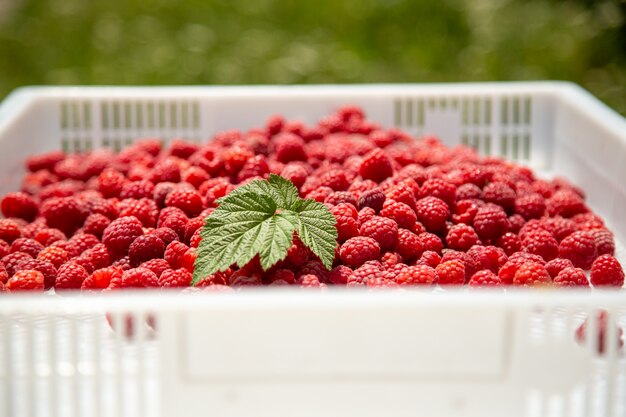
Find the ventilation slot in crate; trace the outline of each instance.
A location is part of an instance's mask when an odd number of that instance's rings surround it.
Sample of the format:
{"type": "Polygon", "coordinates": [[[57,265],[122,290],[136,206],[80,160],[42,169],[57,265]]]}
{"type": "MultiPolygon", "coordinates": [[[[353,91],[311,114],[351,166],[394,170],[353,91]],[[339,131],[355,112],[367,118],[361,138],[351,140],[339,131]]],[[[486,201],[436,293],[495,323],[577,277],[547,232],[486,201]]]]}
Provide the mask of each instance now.
{"type": "Polygon", "coordinates": [[[199,141],[201,128],[200,105],[198,101],[186,100],[115,100],[111,101],[62,101],[61,106],[61,113],[62,149],[67,152],[82,151],[103,147],[118,151],[139,138],[157,138],[167,142],[174,138],[180,138],[192,141],[199,141]]]}
{"type": "Polygon", "coordinates": [[[500,155],[515,160],[527,161],[531,159],[532,151],[531,119],[532,109],[532,102],[530,97],[524,97],[517,96],[502,98],[500,106],[500,155]]]}

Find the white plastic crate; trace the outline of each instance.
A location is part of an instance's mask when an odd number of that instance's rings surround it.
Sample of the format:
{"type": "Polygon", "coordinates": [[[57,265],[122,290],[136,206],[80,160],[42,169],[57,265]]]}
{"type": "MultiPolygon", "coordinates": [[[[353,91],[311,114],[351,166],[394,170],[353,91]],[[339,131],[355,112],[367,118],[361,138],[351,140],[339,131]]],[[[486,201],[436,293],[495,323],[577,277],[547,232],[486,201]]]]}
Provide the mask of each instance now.
{"type": "MultiPolygon", "coordinates": [[[[182,297],[164,293],[135,293],[104,297],[7,296],[0,298],[0,416],[199,416],[209,414],[223,416],[626,416],[626,354],[619,348],[617,326],[626,327],[626,297],[623,293],[585,292],[544,292],[500,293],[455,291],[437,294],[413,291],[404,293],[329,291],[323,294],[265,289],[235,294],[206,294],[182,297]],[[574,333],[586,317],[590,317],[586,334],[597,335],[597,311],[605,310],[615,326],[607,326],[604,354],[598,354],[597,337],[587,337],[586,343],[575,342],[574,333]]],[[[273,113],[311,123],[344,104],[361,104],[371,120],[418,134],[436,134],[448,145],[467,143],[485,154],[498,154],[530,166],[543,175],[563,175],[586,190],[588,202],[616,234],[619,258],[624,262],[622,242],[626,239],[626,121],[584,91],[566,83],[506,83],[494,84],[253,87],[102,87],[26,88],[11,95],[0,108],[0,193],[18,189],[26,156],[54,149],[82,150],[107,146],[118,149],[139,137],[206,139],[219,130],[259,126],[273,113]]]]}

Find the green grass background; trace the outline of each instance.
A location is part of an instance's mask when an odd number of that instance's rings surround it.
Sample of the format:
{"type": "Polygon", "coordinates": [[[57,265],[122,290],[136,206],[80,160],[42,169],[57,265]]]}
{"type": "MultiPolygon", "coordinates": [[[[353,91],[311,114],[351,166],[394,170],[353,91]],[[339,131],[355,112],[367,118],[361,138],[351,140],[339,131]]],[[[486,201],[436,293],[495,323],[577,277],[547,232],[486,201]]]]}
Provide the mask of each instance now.
{"type": "Polygon", "coordinates": [[[391,0],[279,1],[275,0],[191,1],[161,0],[0,0],[0,99],[18,86],[40,84],[119,84],[123,85],[198,84],[429,82],[524,80],[558,79],[578,82],[621,113],[626,115],[626,0],[589,1],[522,0],[391,0]]]}

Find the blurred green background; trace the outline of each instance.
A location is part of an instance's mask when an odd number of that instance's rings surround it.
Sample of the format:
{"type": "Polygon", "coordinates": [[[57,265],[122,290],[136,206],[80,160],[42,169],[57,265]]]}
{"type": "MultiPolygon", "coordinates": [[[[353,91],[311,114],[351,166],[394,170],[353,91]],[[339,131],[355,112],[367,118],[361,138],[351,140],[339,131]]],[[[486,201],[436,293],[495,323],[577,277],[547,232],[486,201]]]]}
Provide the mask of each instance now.
{"type": "Polygon", "coordinates": [[[551,79],[570,80],[581,84],[621,113],[626,114],[626,0],[591,1],[521,0],[381,0],[289,1],[267,0],[208,1],[144,0],[0,0],[0,99],[17,86],[37,84],[200,84],[434,82],[488,80],[530,80],[551,79]]]}

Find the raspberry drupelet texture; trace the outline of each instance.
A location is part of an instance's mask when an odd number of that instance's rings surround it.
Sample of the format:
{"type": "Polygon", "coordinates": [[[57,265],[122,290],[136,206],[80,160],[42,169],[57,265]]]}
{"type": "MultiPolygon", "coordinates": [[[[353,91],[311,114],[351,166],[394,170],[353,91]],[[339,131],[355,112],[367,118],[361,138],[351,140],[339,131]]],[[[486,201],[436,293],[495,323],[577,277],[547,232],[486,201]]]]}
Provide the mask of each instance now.
{"type": "Polygon", "coordinates": [[[579,268],[571,267],[563,268],[553,280],[554,285],[558,287],[578,287],[580,286],[585,287],[589,287],[589,281],[585,273],[585,271],[579,268]]]}
{"type": "Polygon", "coordinates": [[[605,254],[600,256],[593,261],[590,274],[592,284],[595,287],[601,286],[606,287],[620,287],[624,286],[624,272],[622,267],[617,260],[613,256],[605,254]]]}
{"type": "Polygon", "coordinates": [[[119,255],[124,255],[128,252],[128,248],[135,239],[143,234],[143,230],[141,222],[135,216],[129,216],[125,217],[121,217],[112,222],[103,232],[102,243],[104,243],[109,250],[119,255]]]}
{"type": "Polygon", "coordinates": [[[398,233],[398,224],[393,220],[388,218],[376,216],[372,219],[364,223],[359,229],[359,233],[361,236],[370,237],[376,240],[380,246],[381,250],[386,250],[391,248],[396,244],[398,233]]]}
{"type": "Polygon", "coordinates": [[[358,267],[367,261],[379,259],[380,253],[380,245],[376,240],[370,237],[355,237],[348,240],[340,247],[340,256],[342,261],[347,265],[353,267],[358,267]]]}

